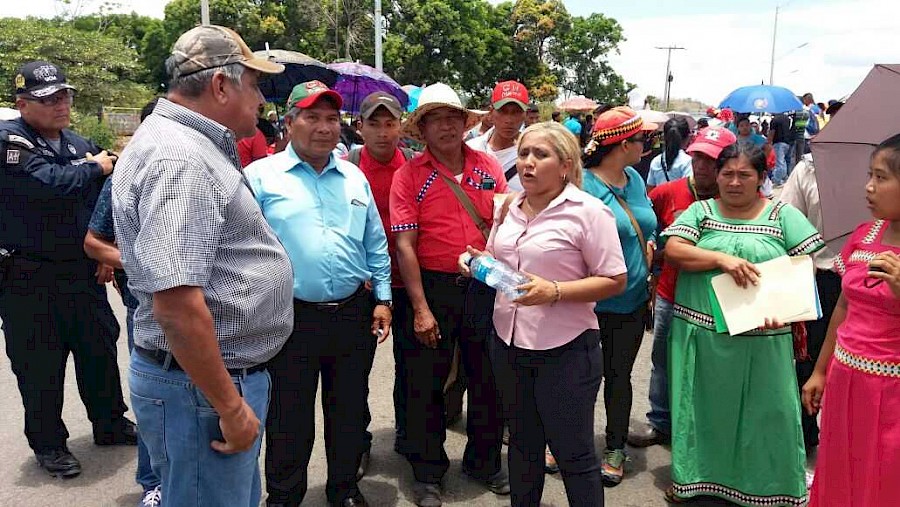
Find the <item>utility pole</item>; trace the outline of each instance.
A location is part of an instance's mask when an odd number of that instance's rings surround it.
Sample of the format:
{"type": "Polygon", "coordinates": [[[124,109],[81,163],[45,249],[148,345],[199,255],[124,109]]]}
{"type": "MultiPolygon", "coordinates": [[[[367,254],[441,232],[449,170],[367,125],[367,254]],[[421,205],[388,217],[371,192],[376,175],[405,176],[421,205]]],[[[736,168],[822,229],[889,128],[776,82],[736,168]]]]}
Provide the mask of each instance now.
{"type": "Polygon", "coordinates": [[[770,75],[769,86],[773,85],[775,54],[776,46],[777,30],[779,10],[780,6],[776,6],[775,13],[775,17],[773,31],[772,47],[771,51],[770,66],[770,75]]]}
{"type": "Polygon", "coordinates": [[[202,25],[210,25],[209,8],[209,0],[201,0],[201,21],[202,25]]]}
{"type": "Polygon", "coordinates": [[[674,46],[670,46],[666,47],[656,47],[656,49],[667,50],[667,61],[664,94],[665,105],[664,110],[668,110],[669,106],[670,92],[672,77],[670,70],[671,56],[673,50],[683,50],[686,48],[674,46]]]}
{"type": "Polygon", "coordinates": [[[382,9],[381,0],[375,0],[374,7],[374,18],[375,46],[374,44],[375,52],[375,68],[380,71],[383,71],[382,48],[382,9]]]}

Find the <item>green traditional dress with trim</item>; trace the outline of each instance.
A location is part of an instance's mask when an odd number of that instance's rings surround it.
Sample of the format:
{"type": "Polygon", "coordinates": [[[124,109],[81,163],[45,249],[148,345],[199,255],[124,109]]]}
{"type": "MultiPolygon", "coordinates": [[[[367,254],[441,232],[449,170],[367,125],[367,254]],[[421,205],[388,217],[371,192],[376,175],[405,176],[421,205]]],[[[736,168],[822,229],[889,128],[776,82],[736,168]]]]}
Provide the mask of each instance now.
{"type": "MultiPolygon", "coordinates": [[[[672,425],[672,475],[677,497],[716,496],[743,506],[802,506],[807,500],[805,473],[806,460],[801,426],[799,392],[793,359],[793,341],[790,327],[767,331],[755,331],[736,336],[716,332],[710,279],[722,271],[714,270],[702,272],[680,272],[677,283],[673,320],[668,348],[672,425]]],[[[811,254],[824,246],[822,238],[799,210],[783,203],[769,203],[759,218],[748,220],[727,219],[720,214],[717,200],[711,199],[694,203],[663,233],[663,237],[681,237],[706,250],[721,252],[758,263],[782,256],[811,254]]]]}

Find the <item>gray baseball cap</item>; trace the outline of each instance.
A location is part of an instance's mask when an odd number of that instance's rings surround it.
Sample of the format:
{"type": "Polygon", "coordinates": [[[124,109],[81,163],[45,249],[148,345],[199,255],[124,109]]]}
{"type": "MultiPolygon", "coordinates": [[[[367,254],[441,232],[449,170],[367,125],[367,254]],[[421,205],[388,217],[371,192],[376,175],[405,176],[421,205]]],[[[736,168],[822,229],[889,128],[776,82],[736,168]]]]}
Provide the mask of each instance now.
{"type": "Polygon", "coordinates": [[[391,115],[398,119],[402,116],[403,110],[402,106],[396,97],[390,94],[382,91],[376,91],[365,97],[360,105],[360,116],[364,119],[368,119],[379,107],[383,107],[389,111],[391,115]]]}

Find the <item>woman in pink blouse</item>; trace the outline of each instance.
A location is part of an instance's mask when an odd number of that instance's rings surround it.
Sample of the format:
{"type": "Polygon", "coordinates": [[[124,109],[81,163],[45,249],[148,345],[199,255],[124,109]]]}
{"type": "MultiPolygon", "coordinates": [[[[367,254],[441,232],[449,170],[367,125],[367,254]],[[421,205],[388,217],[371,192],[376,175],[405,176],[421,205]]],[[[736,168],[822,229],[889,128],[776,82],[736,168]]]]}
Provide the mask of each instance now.
{"type": "MultiPolygon", "coordinates": [[[[497,337],[491,342],[490,355],[510,430],[509,463],[512,506],[539,506],[543,490],[545,441],[556,456],[571,506],[602,506],[604,496],[594,439],[594,411],[602,374],[599,326],[593,309],[597,301],[622,293],[626,284],[626,270],[613,213],[599,200],[580,190],[581,158],[577,139],[558,123],[546,122],[530,126],[521,136],[518,148],[517,170],[525,191],[510,202],[506,215],[499,211],[485,252],[531,276],[532,280],[519,288],[527,293],[511,302],[498,292],[493,313],[497,337]]],[[[468,269],[461,264],[463,275],[469,275],[468,269]]],[[[470,248],[471,255],[483,255],[470,248]]]]}
{"type": "Polygon", "coordinates": [[[881,507],[900,504],[900,133],[880,144],[872,155],[869,181],[866,186],[866,198],[875,221],[860,225],[847,243],[835,264],[842,277],[842,294],[832,317],[824,345],[813,375],[803,388],[803,404],[811,415],[822,409],[820,443],[813,486],[810,496],[810,507],[881,507]]]}

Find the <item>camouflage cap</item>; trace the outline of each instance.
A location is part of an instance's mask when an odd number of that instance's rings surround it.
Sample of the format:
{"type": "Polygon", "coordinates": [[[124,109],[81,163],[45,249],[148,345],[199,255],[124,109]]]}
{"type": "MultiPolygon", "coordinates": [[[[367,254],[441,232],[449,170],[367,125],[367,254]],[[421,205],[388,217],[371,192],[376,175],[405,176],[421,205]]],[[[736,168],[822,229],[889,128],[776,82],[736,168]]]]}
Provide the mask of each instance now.
{"type": "Polygon", "coordinates": [[[256,57],[240,36],[230,28],[214,25],[206,25],[196,27],[182,34],[173,46],[172,54],[175,59],[175,67],[171,78],[177,78],[208,69],[226,66],[230,64],[239,63],[244,66],[267,74],[276,74],[284,71],[284,66],[261,58],[256,57]]]}

